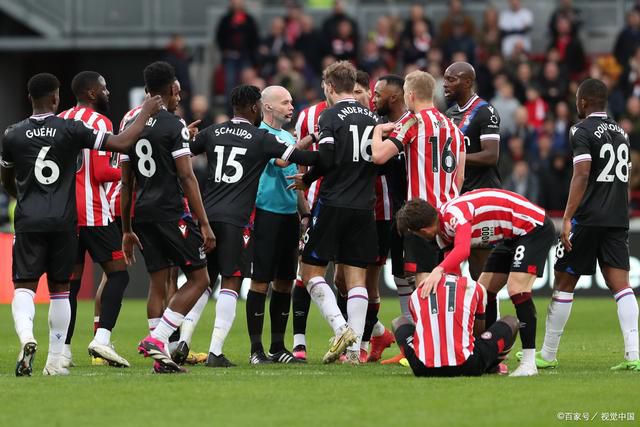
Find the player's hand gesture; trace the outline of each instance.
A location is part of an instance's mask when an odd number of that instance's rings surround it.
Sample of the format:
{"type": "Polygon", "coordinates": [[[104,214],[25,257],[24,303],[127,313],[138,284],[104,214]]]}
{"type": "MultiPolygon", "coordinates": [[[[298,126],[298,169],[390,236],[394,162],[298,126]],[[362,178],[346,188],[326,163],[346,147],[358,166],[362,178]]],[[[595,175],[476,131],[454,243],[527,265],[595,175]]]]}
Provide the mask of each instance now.
{"type": "Polygon", "coordinates": [[[424,299],[428,298],[431,293],[435,293],[436,286],[437,286],[441,279],[443,274],[443,269],[440,267],[435,267],[433,270],[425,280],[418,285],[421,290],[420,296],[424,299]]]}
{"type": "Polygon", "coordinates": [[[132,232],[123,233],[122,247],[125,263],[130,266],[136,262],[134,251],[134,245],[138,247],[141,251],[143,249],[141,244],[136,234],[132,232]]]}
{"type": "Polygon", "coordinates": [[[208,223],[204,224],[200,223],[200,229],[203,239],[203,249],[205,253],[212,251],[216,246],[216,238],[210,226],[208,223]]]}
{"type": "Polygon", "coordinates": [[[187,128],[189,132],[190,136],[190,139],[193,140],[196,136],[198,134],[199,130],[197,126],[201,123],[202,120],[196,120],[188,125],[187,128]]]}
{"type": "Polygon", "coordinates": [[[161,96],[157,95],[145,100],[141,108],[141,115],[151,117],[159,112],[163,105],[161,96]]]}
{"type": "Polygon", "coordinates": [[[572,249],[572,245],[570,239],[570,235],[572,228],[572,224],[571,219],[567,218],[568,219],[563,219],[563,223],[562,230],[560,236],[561,243],[564,247],[565,251],[570,252],[572,249]]]}
{"type": "Polygon", "coordinates": [[[386,123],[378,125],[376,127],[374,131],[380,132],[383,136],[387,136],[395,129],[396,125],[395,123],[391,122],[390,123],[386,123]]]}
{"type": "Polygon", "coordinates": [[[309,187],[303,182],[302,178],[304,174],[299,173],[295,175],[289,176],[285,178],[287,179],[295,181],[286,188],[288,189],[293,189],[297,190],[306,191],[309,187]]]}

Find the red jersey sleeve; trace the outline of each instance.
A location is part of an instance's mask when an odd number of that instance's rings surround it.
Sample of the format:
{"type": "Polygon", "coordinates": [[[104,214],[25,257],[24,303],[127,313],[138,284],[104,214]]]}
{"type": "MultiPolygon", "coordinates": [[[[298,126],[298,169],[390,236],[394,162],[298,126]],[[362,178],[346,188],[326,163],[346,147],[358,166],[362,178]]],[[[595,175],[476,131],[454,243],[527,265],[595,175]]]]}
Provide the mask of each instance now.
{"type": "Polygon", "coordinates": [[[112,167],[111,162],[111,153],[103,151],[91,151],[91,159],[93,166],[93,174],[96,181],[101,183],[121,181],[121,169],[118,167],[112,167]]]}
{"type": "Polygon", "coordinates": [[[406,114],[396,125],[394,130],[389,135],[387,138],[395,144],[399,152],[403,151],[405,145],[412,143],[415,139],[417,135],[417,120],[413,114],[406,114]]]}

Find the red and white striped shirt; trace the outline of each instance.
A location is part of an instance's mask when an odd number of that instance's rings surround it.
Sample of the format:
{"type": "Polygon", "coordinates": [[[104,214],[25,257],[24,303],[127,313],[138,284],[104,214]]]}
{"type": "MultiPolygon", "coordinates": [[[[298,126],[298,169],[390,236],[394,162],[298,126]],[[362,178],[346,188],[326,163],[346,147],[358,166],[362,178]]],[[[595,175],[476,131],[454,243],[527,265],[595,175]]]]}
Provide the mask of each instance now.
{"type": "Polygon", "coordinates": [[[433,294],[428,298],[424,299],[420,297],[420,289],[415,290],[410,298],[409,308],[416,327],[413,338],[413,348],[418,359],[428,368],[437,368],[447,366],[458,366],[464,364],[474,350],[474,339],[473,332],[475,317],[485,313],[486,301],[486,291],[482,285],[466,278],[452,275],[447,275],[442,277],[433,294]]]}
{"type": "Polygon", "coordinates": [[[464,136],[454,123],[435,108],[429,108],[414,114],[408,113],[400,120],[395,129],[388,138],[396,144],[399,150],[405,148],[406,154],[408,189],[408,199],[419,198],[427,201],[433,206],[438,207],[459,195],[459,191],[456,181],[460,156],[465,151],[464,136]]]}
{"type": "Polygon", "coordinates": [[[437,240],[440,247],[446,247],[453,243],[453,250],[448,254],[440,265],[447,272],[457,271],[461,263],[468,258],[470,249],[474,248],[491,247],[503,241],[512,239],[529,234],[537,227],[543,225],[546,215],[545,211],[521,195],[506,190],[494,189],[477,189],[469,192],[441,206],[438,213],[439,223],[439,229],[437,240]]]}
{"type": "MultiPolygon", "coordinates": [[[[107,226],[113,219],[109,206],[107,194],[107,184],[120,180],[121,176],[119,169],[111,166],[111,153],[106,151],[98,151],[83,149],[80,155],[82,163],[76,173],[76,199],[78,222],[78,226],[107,226]]],[[[113,133],[112,123],[107,117],[87,107],[76,106],[59,114],[61,118],[81,121],[91,128],[109,133],[113,133]]]]}

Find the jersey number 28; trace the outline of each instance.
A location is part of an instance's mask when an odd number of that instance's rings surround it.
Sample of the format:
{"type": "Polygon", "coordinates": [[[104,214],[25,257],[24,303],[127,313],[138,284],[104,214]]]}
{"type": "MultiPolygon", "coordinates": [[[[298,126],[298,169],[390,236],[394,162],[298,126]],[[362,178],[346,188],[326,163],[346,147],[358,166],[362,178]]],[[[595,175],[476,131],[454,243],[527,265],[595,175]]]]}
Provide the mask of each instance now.
{"type": "Polygon", "coordinates": [[[623,144],[619,145],[615,151],[613,145],[609,143],[602,144],[599,155],[601,159],[607,159],[606,164],[596,179],[597,182],[613,182],[615,178],[623,182],[628,182],[629,176],[629,149],[627,145],[623,144]]]}

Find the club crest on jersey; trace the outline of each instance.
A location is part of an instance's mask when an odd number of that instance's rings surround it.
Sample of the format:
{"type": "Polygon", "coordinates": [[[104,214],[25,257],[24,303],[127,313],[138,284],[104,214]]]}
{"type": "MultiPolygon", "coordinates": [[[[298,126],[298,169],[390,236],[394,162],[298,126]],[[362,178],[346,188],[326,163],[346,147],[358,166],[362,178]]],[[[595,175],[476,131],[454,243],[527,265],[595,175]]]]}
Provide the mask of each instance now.
{"type": "Polygon", "coordinates": [[[191,139],[190,133],[188,129],[189,128],[184,127],[181,131],[181,133],[182,139],[187,140],[187,141],[191,139]]]}

